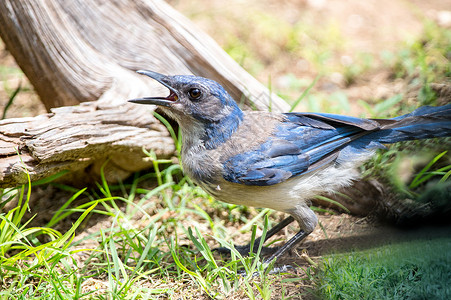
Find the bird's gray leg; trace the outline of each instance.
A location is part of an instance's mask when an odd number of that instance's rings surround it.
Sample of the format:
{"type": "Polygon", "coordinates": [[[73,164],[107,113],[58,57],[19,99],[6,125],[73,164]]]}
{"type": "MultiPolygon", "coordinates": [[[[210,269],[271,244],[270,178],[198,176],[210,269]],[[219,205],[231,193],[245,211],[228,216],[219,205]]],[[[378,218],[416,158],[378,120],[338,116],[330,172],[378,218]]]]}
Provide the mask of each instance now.
{"type": "MultiPolygon", "coordinates": [[[[316,214],[307,206],[303,204],[298,206],[294,209],[289,212],[299,224],[301,228],[299,232],[288,241],[269,257],[270,258],[265,259],[264,264],[269,264],[278,259],[301,242],[305,238],[313,231],[316,226],[318,222],[316,214]]],[[[270,274],[283,272],[292,267],[288,265],[284,265],[273,268],[270,272],[270,274]]]]}
{"type": "Polygon", "coordinates": [[[267,259],[263,262],[267,264],[271,263],[274,260],[276,260],[282,256],[288,251],[294,247],[301,242],[304,238],[308,236],[309,233],[308,233],[303,230],[301,230],[287,242],[282,246],[274,253],[267,259]]]}
{"type": "MultiPolygon", "coordinates": [[[[270,229],[265,236],[263,243],[273,236],[288,225],[294,221],[294,219],[291,215],[283,220],[275,226],[270,229]]],[[[250,252],[251,247],[250,242],[249,244],[242,246],[235,246],[235,247],[241,255],[248,255],[250,252]]],[[[254,253],[258,251],[258,248],[260,244],[261,238],[262,237],[260,237],[255,240],[253,248],[254,253]]],[[[230,249],[229,249],[225,247],[220,247],[215,249],[213,249],[221,253],[230,253],[230,249]]],[[[273,248],[268,248],[271,249],[273,248]]]]}
{"type": "MultiPolygon", "coordinates": [[[[294,219],[291,215],[280,222],[275,226],[268,231],[265,236],[263,243],[267,241],[270,238],[294,221],[294,219]]],[[[260,244],[261,237],[260,237],[256,239],[254,243],[254,252],[256,252],[260,244]]],[[[250,244],[249,244],[245,247],[249,247],[250,249],[250,244]]]]}

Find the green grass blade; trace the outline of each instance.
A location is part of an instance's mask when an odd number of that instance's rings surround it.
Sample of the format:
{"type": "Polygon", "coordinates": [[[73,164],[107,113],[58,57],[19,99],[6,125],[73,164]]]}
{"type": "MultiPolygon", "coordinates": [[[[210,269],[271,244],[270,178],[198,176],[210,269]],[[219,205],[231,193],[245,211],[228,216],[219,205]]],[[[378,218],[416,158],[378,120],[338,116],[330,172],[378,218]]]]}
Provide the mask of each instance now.
{"type": "Polygon", "coordinates": [[[232,234],[232,237],[238,234],[240,234],[248,231],[255,223],[265,215],[272,211],[271,209],[265,208],[257,215],[249,221],[243,226],[241,227],[239,231],[238,231],[234,234],[232,234]]]}
{"type": "Polygon", "coordinates": [[[32,184],[31,184],[33,187],[36,186],[47,184],[61,177],[70,172],[69,170],[64,170],[57,173],[42,179],[32,182],[32,184]]]}
{"type": "Polygon", "coordinates": [[[310,91],[320,78],[322,76],[318,75],[317,75],[313,81],[310,84],[303,92],[294,102],[291,106],[289,112],[292,112],[297,106],[305,97],[310,91]]]}
{"type": "MultiPolygon", "coordinates": [[[[345,206],[338,202],[334,200],[324,196],[316,195],[315,198],[321,200],[335,205],[339,207],[345,211],[345,212],[350,213],[349,208],[348,210],[345,206]]],[[[345,195],[340,193],[340,195],[342,195],[348,198],[350,198],[345,195]]]]}
{"type": "MultiPolygon", "coordinates": [[[[425,181],[425,179],[423,178],[428,170],[442,157],[448,152],[446,151],[444,151],[433,158],[414,178],[409,186],[410,189],[413,189],[417,187],[423,182],[425,181]]],[[[432,176],[429,176],[426,180],[427,180],[429,178],[432,176]]]]}
{"type": "Polygon", "coordinates": [[[9,99],[4,108],[3,111],[1,119],[5,119],[7,111],[11,105],[12,105],[14,100],[21,90],[22,88],[22,83],[20,82],[18,86],[13,92],[9,98],[9,99]]]}
{"type": "Polygon", "coordinates": [[[451,170],[449,171],[444,175],[443,176],[440,180],[439,182],[442,183],[446,181],[451,175],[451,170]]]}
{"type": "Polygon", "coordinates": [[[69,238],[71,236],[75,233],[75,231],[80,225],[90,212],[98,205],[98,201],[94,201],[94,203],[87,209],[84,212],[64,235],[57,241],[56,242],[54,246],[58,248],[62,246],[69,238]]]}
{"type": "Polygon", "coordinates": [[[78,198],[78,196],[85,192],[87,188],[85,188],[80,190],[75,194],[67,201],[64,203],[62,207],[55,212],[51,219],[47,224],[46,227],[53,227],[60,219],[58,218],[63,212],[72,202],[78,198]]]}

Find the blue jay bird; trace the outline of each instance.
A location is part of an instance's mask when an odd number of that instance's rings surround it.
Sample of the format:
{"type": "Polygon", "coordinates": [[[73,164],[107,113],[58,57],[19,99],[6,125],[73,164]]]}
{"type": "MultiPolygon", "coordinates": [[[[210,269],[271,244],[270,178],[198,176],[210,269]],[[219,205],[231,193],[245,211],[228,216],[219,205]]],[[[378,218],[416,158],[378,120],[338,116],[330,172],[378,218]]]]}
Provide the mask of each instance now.
{"type": "Polygon", "coordinates": [[[356,167],[371,157],[375,150],[383,145],[407,140],[451,136],[451,104],[439,107],[421,107],[409,114],[390,119],[367,119],[323,113],[275,113],[259,111],[242,111],[221,85],[214,81],[196,76],[167,76],[150,71],[141,70],[137,73],[149,76],[169,89],[168,97],[145,97],[128,101],[135,103],[158,105],[168,115],[177,121],[182,131],[182,162],[184,171],[192,180],[218,200],[240,205],[270,208],[291,215],[266,233],[266,240],[293,221],[297,221],[301,230],[270,256],[264,263],[269,263],[283,255],[313,231],[318,222],[316,215],[309,207],[310,201],[315,195],[332,192],[349,185],[359,176],[356,167]]]}

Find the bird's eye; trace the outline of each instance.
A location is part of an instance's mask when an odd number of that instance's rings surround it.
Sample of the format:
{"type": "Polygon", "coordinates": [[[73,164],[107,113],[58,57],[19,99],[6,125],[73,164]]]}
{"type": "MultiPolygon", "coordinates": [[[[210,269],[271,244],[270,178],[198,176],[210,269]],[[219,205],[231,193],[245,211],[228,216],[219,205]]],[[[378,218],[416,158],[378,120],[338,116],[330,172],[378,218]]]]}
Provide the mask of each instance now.
{"type": "Polygon", "coordinates": [[[200,89],[197,88],[193,88],[188,91],[188,94],[191,100],[197,100],[201,97],[202,93],[200,89]]]}

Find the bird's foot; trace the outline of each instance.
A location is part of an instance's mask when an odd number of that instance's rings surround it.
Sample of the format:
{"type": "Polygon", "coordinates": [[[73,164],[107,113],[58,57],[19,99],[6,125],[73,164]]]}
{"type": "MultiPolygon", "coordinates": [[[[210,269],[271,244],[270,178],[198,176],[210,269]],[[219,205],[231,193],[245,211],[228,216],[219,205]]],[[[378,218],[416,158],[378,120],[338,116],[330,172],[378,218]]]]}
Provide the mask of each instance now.
{"type": "MultiPolygon", "coordinates": [[[[252,277],[259,277],[263,274],[261,273],[266,273],[266,275],[273,275],[277,274],[284,273],[288,272],[291,268],[292,269],[296,268],[290,265],[282,265],[280,266],[274,267],[270,269],[267,269],[270,267],[267,267],[264,271],[260,272],[254,272],[252,273],[252,277]]],[[[247,276],[247,272],[244,270],[240,270],[236,273],[239,275],[243,277],[247,276]]]]}
{"type": "Polygon", "coordinates": [[[284,273],[288,272],[288,270],[296,268],[290,265],[281,265],[283,266],[278,266],[271,269],[268,273],[270,275],[282,273],[284,273]]]}

